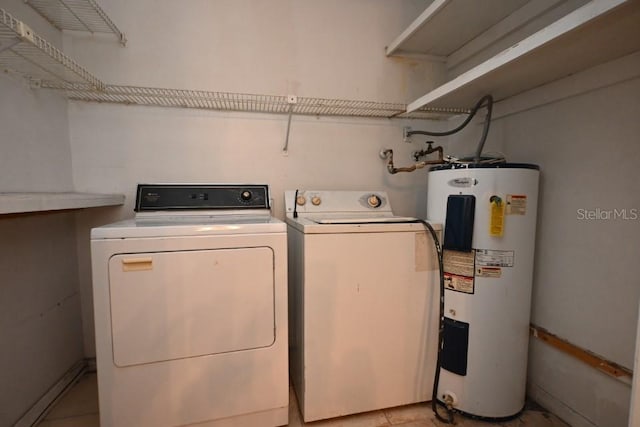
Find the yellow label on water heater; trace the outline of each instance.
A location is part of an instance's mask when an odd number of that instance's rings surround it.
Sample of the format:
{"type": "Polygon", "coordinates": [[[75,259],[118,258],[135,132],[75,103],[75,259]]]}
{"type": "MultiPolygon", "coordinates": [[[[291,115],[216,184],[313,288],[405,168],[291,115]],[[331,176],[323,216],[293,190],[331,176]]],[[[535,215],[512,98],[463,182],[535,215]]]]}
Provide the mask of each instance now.
{"type": "Polygon", "coordinates": [[[489,232],[490,236],[497,237],[503,236],[504,228],[505,204],[503,200],[498,196],[493,195],[490,199],[490,207],[491,211],[490,216],[490,227],[489,232]]]}

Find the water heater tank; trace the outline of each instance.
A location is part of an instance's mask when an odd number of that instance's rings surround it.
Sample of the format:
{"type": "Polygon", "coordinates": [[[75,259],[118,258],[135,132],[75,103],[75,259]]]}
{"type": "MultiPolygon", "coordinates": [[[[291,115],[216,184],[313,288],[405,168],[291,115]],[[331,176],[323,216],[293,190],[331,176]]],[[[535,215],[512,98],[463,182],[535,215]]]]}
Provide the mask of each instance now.
{"type": "Polygon", "coordinates": [[[440,379],[437,395],[440,402],[452,402],[454,409],[464,414],[491,420],[508,419],[519,414],[525,405],[526,376],[539,173],[538,165],[503,163],[496,164],[445,165],[431,168],[428,177],[427,215],[429,220],[446,224],[443,239],[445,284],[444,341],[442,349],[440,379]]]}

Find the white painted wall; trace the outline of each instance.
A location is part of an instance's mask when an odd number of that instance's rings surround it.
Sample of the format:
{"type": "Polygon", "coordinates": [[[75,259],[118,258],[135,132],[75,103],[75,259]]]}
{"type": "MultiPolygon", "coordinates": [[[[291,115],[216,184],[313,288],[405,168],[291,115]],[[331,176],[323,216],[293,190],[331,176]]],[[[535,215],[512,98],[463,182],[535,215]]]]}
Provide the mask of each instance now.
{"type": "MultiPolygon", "coordinates": [[[[640,266],[637,261],[637,250],[640,239],[640,219],[581,220],[579,209],[626,210],[628,215],[640,214],[640,194],[637,188],[637,169],[640,162],[640,121],[640,81],[637,65],[635,77],[603,88],[592,90],[594,81],[586,86],[580,76],[569,77],[563,84],[556,83],[546,88],[546,99],[552,99],[559,90],[573,92],[582,85],[583,94],[499,119],[493,125],[510,160],[537,163],[542,167],[533,294],[532,322],[578,345],[630,369],[633,365],[638,307],[640,266]]],[[[611,378],[533,339],[530,351],[529,392],[534,398],[575,426],[592,426],[613,427],[626,425],[629,409],[630,385],[611,378]]],[[[597,78],[602,81],[627,73],[630,62],[625,60],[620,65],[603,67],[597,78]]],[[[527,99],[544,99],[544,87],[510,102],[524,104],[527,99]]]]}
{"type": "MultiPolygon", "coordinates": [[[[0,341],[2,348],[0,352],[0,426],[10,426],[41,397],[76,362],[83,358],[80,300],[77,274],[74,214],[69,213],[32,215],[0,215],[0,341]]],[[[15,191],[69,191],[73,189],[66,100],[57,94],[33,90],[18,76],[0,73],[0,192],[15,191]]],[[[19,19],[27,21],[33,29],[59,45],[61,36],[20,0],[0,0],[0,6],[19,19]]]]}
{"type": "MultiPolygon", "coordinates": [[[[636,427],[640,426],[640,376],[637,375],[633,377],[632,384],[632,390],[630,402],[630,410],[628,427],[636,427]]],[[[634,360],[634,371],[637,372],[640,368],[640,317],[639,315],[636,339],[636,346],[634,360]]]]}
{"type": "MultiPolygon", "coordinates": [[[[321,1],[277,0],[191,1],[188,8],[176,1],[138,1],[108,0],[103,5],[130,40],[125,49],[105,37],[65,37],[67,51],[108,83],[217,91],[379,101],[407,102],[413,95],[409,92],[427,88],[439,71],[438,66],[427,66],[414,61],[386,59],[383,48],[427,5],[425,1],[407,0],[391,2],[384,0],[321,1]],[[420,73],[419,85],[411,82],[420,73]]],[[[270,184],[274,201],[274,216],[284,218],[283,191],[296,188],[337,189],[382,189],[388,191],[398,215],[425,215],[426,172],[390,176],[378,154],[382,148],[394,148],[398,166],[410,163],[410,153],[420,147],[420,137],[413,144],[402,143],[402,126],[437,128],[441,123],[379,119],[322,118],[293,116],[288,155],[282,153],[286,132],[287,116],[96,104],[70,102],[69,115],[75,187],[80,191],[119,192],[128,196],[124,207],[113,212],[80,214],[78,248],[83,306],[86,355],[94,355],[92,302],[87,228],[133,215],[134,189],[139,182],[254,182],[270,184]]]]}
{"type": "MultiPolygon", "coordinates": [[[[395,150],[398,163],[409,164],[409,154],[419,145],[402,143],[402,121],[389,123],[385,120],[312,118],[294,117],[288,156],[282,154],[286,125],[286,117],[234,113],[230,114],[200,111],[71,103],[70,110],[74,164],[74,176],[77,188],[82,191],[120,192],[126,194],[125,206],[114,216],[99,216],[94,212],[82,214],[79,228],[85,230],[90,226],[132,216],[136,184],[148,182],[245,182],[269,183],[274,201],[274,215],[282,219],[284,215],[283,192],[289,189],[386,189],[396,210],[401,215],[425,215],[425,173],[389,175],[377,152],[388,146],[395,150]]],[[[92,355],[92,324],[90,274],[88,263],[88,234],[78,240],[84,306],[86,353],[92,355]]]]}
{"type": "Polygon", "coordinates": [[[0,389],[0,425],[5,426],[13,425],[25,412],[77,362],[83,358],[81,311],[78,287],[76,252],[75,221],[73,214],[64,212],[33,215],[0,216],[0,342],[2,346],[0,353],[0,377],[3,385],[0,389]]]}
{"type": "Polygon", "coordinates": [[[329,0],[319,1],[279,0],[264,1],[252,0],[192,0],[187,3],[165,0],[104,0],[100,3],[127,36],[129,41],[126,48],[122,48],[109,37],[79,35],[65,39],[65,50],[108,83],[130,85],[278,95],[294,94],[299,96],[398,102],[409,101],[408,90],[417,90],[409,80],[414,73],[421,73],[423,88],[434,84],[434,76],[445,72],[440,65],[426,66],[416,61],[386,58],[384,48],[430,2],[425,0],[402,0],[390,2],[383,0],[329,0]]]}
{"type": "MultiPolygon", "coordinates": [[[[494,116],[485,151],[503,152],[510,161],[540,164],[541,179],[533,295],[532,322],[582,347],[630,369],[634,368],[634,354],[638,310],[640,266],[637,262],[637,249],[640,236],[640,220],[578,220],[579,209],[626,210],[629,217],[640,216],[640,195],[636,187],[636,168],[640,161],[640,125],[637,118],[640,113],[640,51],[629,56],[566,78],[494,105],[494,116]]],[[[626,426],[629,414],[631,385],[629,380],[616,380],[552,348],[538,340],[531,339],[529,356],[528,391],[530,397],[576,427],[607,427],[626,426]]],[[[478,122],[447,140],[451,155],[471,155],[480,136],[481,124],[478,122]]]]}
{"type": "MultiPolygon", "coordinates": [[[[295,188],[349,189],[380,188],[388,191],[398,215],[425,215],[425,172],[390,176],[376,153],[383,147],[394,148],[398,165],[407,164],[409,153],[420,146],[422,137],[409,144],[401,143],[401,127],[408,124],[415,128],[438,128],[443,124],[379,120],[293,117],[289,156],[281,154],[286,128],[286,117],[265,115],[79,103],[69,102],[69,134],[63,126],[67,113],[64,101],[55,95],[25,89],[20,82],[0,75],[0,124],[3,130],[2,190],[69,190],[125,193],[128,199],[124,208],[86,211],[76,214],[77,252],[86,356],[94,355],[88,228],[132,215],[134,187],[138,182],[267,182],[273,188],[275,216],[283,217],[282,191],[295,188]]],[[[105,0],[101,3],[127,35],[130,43],[124,49],[107,36],[65,36],[65,50],[108,83],[252,93],[406,102],[443,77],[439,69],[412,61],[384,58],[384,48],[420,11],[427,2],[375,0],[325,1],[273,0],[190,1],[188,7],[171,0],[105,0]]],[[[540,163],[542,175],[534,293],[533,322],[627,367],[632,367],[639,272],[634,256],[640,228],[637,221],[578,221],[576,209],[640,208],[635,182],[635,165],[639,162],[638,79],[630,80],[574,97],[500,118],[494,123],[486,149],[505,151],[511,160],[540,163]]],[[[531,347],[530,394],[575,425],[617,426],[626,422],[630,386],[611,379],[535,341],[531,347]]],[[[2,304],[21,299],[25,313],[43,313],[63,297],[69,319],[78,317],[69,266],[47,251],[39,231],[52,226],[47,238],[65,235],[73,224],[67,214],[0,218],[3,239],[0,250],[8,251],[10,229],[29,234],[19,259],[42,268],[25,273],[2,259],[2,304]],[[55,297],[45,299],[39,273],[53,286],[55,297]],[[63,273],[51,276],[51,265],[63,265],[63,273]]],[[[479,129],[477,125],[447,143],[453,154],[473,153],[479,129]]],[[[65,363],[78,355],[77,321],[69,322],[70,344],[55,360],[65,363]]],[[[0,0],[0,6],[28,13],[18,0],[0,0]]],[[[37,351],[22,358],[35,364],[42,360],[37,351]]],[[[23,403],[39,388],[27,386],[23,403]]],[[[16,409],[12,409],[0,422],[13,419],[16,409]]],[[[530,94],[511,101],[526,104],[530,94]]],[[[11,331],[2,324],[3,340],[11,331]]],[[[1,393],[3,407],[10,392],[1,393]]],[[[39,345],[46,344],[29,332],[39,345]]]]}

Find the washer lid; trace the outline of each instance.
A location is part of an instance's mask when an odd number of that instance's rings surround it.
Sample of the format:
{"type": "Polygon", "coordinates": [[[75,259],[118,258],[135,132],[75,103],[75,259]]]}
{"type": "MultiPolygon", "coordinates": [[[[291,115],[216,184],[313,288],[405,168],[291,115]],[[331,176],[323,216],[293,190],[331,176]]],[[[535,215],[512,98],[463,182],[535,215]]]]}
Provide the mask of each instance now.
{"type": "MultiPolygon", "coordinates": [[[[370,233],[420,231],[425,231],[425,226],[414,218],[410,217],[399,217],[395,216],[373,217],[304,217],[293,218],[292,216],[287,215],[286,222],[289,226],[306,234],[329,234],[352,233],[370,233]]],[[[435,230],[441,230],[441,224],[432,224],[435,230]]]]}
{"type": "Polygon", "coordinates": [[[385,216],[377,217],[355,216],[357,217],[317,218],[308,218],[312,221],[318,224],[369,224],[392,223],[398,223],[415,222],[415,218],[411,217],[407,217],[385,216]]]}
{"type": "Polygon", "coordinates": [[[241,215],[201,216],[162,217],[130,219],[91,229],[91,239],[132,238],[158,237],[248,234],[283,233],[287,231],[285,223],[268,215],[241,215]]]}

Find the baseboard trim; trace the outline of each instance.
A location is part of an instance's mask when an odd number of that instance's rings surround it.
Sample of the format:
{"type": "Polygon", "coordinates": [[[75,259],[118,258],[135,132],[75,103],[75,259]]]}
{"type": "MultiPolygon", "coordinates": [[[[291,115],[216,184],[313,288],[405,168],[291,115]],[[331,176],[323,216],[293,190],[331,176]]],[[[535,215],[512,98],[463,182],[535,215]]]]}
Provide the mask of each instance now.
{"type": "Polygon", "coordinates": [[[14,427],[32,427],[42,420],[55,403],[59,401],[62,397],[71,387],[75,382],[79,378],[88,371],[88,361],[84,359],[75,364],[27,411],[14,425],[14,427]]]}
{"type": "Polygon", "coordinates": [[[540,385],[529,383],[527,386],[527,394],[529,398],[571,426],[576,427],[599,427],[595,423],[569,406],[564,402],[541,387],[540,385]]]}
{"type": "Polygon", "coordinates": [[[97,372],[97,366],[96,359],[95,357],[93,358],[89,358],[85,359],[85,360],[87,364],[87,372],[97,372]]]}
{"type": "Polygon", "coordinates": [[[535,338],[560,351],[600,371],[605,374],[626,384],[631,385],[631,380],[633,376],[633,371],[603,357],[591,351],[580,347],[554,334],[543,328],[532,323],[530,326],[530,335],[535,338]]]}

